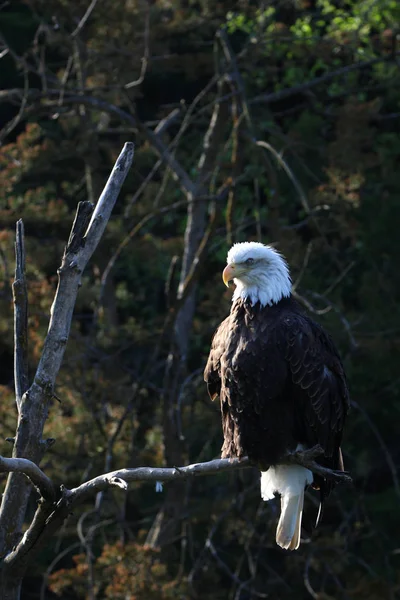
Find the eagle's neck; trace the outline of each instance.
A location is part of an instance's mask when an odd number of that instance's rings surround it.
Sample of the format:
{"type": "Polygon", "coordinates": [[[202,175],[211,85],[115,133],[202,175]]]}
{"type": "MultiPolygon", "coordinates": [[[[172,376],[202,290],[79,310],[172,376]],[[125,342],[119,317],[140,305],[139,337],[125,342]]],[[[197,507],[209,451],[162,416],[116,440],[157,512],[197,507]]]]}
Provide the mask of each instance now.
{"type": "Polygon", "coordinates": [[[271,306],[290,296],[291,294],[291,279],[287,267],[284,269],[278,269],[273,273],[259,274],[256,281],[251,284],[247,284],[239,279],[235,279],[236,288],[233,295],[232,301],[234,302],[239,299],[249,302],[253,306],[260,302],[261,307],[271,306]]]}

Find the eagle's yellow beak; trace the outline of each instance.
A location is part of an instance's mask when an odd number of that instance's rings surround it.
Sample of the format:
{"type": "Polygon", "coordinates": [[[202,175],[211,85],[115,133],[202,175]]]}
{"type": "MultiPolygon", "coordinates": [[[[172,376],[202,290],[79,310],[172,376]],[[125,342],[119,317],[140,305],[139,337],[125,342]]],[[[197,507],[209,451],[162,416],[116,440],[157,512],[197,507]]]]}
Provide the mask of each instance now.
{"type": "Polygon", "coordinates": [[[229,283],[233,280],[236,275],[235,274],[235,265],[231,264],[230,264],[225,267],[225,268],[223,272],[222,277],[224,283],[229,289],[229,283]]]}

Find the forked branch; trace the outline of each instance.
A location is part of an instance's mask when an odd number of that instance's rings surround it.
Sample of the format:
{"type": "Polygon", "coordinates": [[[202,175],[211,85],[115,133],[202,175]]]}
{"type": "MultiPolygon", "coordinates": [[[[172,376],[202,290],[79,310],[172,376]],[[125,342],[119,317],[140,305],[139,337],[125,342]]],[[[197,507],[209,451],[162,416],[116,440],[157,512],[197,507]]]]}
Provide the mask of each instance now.
{"type": "MultiPolygon", "coordinates": [[[[164,468],[142,467],[131,469],[123,469],[107,473],[90,480],[71,490],[61,485],[57,493],[56,488],[49,478],[32,461],[21,459],[5,459],[0,456],[0,470],[24,473],[31,480],[42,496],[42,501],[39,505],[32,523],[19,543],[5,559],[5,563],[11,566],[22,562],[25,568],[31,558],[30,551],[33,547],[38,548],[48,540],[77,506],[89,500],[99,492],[104,491],[110,487],[118,487],[126,491],[130,482],[139,481],[147,481],[156,483],[156,489],[163,482],[186,479],[194,477],[232,471],[244,468],[255,467],[247,457],[240,459],[218,459],[203,463],[197,463],[181,467],[164,468]]],[[[281,463],[288,464],[299,464],[326,478],[339,482],[351,482],[351,477],[346,473],[336,471],[323,467],[314,460],[324,452],[319,445],[313,448],[288,455],[281,463]]]]}
{"type": "MultiPolygon", "coordinates": [[[[70,331],[73,312],[84,269],[97,246],[103,233],[133,159],[134,148],[132,143],[126,143],[114,167],[95,208],[88,202],[80,203],[67,246],[58,272],[59,278],[57,289],[51,310],[49,327],[39,364],[31,387],[26,390],[26,366],[16,372],[17,398],[19,417],[12,458],[1,463],[2,470],[10,473],[2,499],[0,511],[0,554],[7,557],[7,568],[2,569],[3,582],[0,580],[0,596],[4,597],[4,586],[16,573],[10,568],[23,556],[24,565],[27,559],[26,555],[34,546],[41,531],[41,519],[46,509],[52,506],[55,495],[53,485],[37,466],[49,444],[42,439],[44,426],[48,415],[48,408],[54,397],[54,386],[63,358],[70,331]],[[34,521],[19,544],[30,491],[30,487],[20,473],[26,475],[39,490],[42,500],[34,521]]],[[[23,267],[24,261],[22,221],[17,228],[17,262],[14,292],[16,311],[16,365],[26,365],[23,350],[26,344],[24,303],[23,267]]]]}
{"type": "MultiPolygon", "coordinates": [[[[99,492],[105,490],[112,485],[127,490],[127,484],[135,481],[165,482],[232,471],[256,466],[246,457],[241,459],[217,459],[201,463],[196,463],[185,466],[165,468],[161,467],[149,467],[127,468],[114,471],[98,476],[70,490],[63,488],[64,494],[68,497],[69,506],[80,504],[99,492]]],[[[48,500],[55,500],[55,486],[52,482],[36,464],[26,459],[8,459],[0,456],[0,471],[7,472],[19,472],[25,474],[40,492],[43,499],[48,500]]],[[[313,472],[333,481],[349,483],[353,480],[348,473],[334,470],[322,466],[315,461],[325,451],[318,445],[313,448],[289,454],[282,460],[282,464],[297,464],[309,469],[313,472]]]]}
{"type": "MultiPolygon", "coordinates": [[[[82,502],[96,493],[104,490],[111,485],[116,485],[112,482],[115,478],[126,482],[141,481],[166,482],[174,480],[183,479],[252,467],[257,467],[245,456],[241,459],[216,459],[208,462],[191,464],[187,466],[167,468],[143,467],[132,469],[124,469],[101,475],[71,490],[70,500],[73,504],[82,502]]],[[[348,473],[334,470],[322,466],[315,460],[324,453],[323,449],[318,445],[310,449],[289,454],[282,460],[282,464],[298,464],[325,478],[338,482],[351,483],[352,480],[348,473]]]]}
{"type": "Polygon", "coordinates": [[[21,458],[7,458],[0,456],[0,472],[16,472],[24,474],[31,482],[44,500],[50,501],[54,501],[56,496],[55,491],[55,487],[49,477],[33,462],[27,459],[21,458]]]}

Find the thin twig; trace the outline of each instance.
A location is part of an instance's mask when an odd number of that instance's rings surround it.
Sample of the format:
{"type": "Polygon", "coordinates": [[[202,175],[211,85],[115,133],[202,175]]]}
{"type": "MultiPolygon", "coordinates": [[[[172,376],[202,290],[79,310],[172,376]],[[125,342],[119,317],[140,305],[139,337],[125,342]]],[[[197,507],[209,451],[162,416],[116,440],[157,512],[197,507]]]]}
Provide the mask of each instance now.
{"type": "Polygon", "coordinates": [[[15,394],[18,411],[20,410],[23,395],[28,388],[28,304],[27,289],[25,277],[25,258],[24,229],[23,220],[18,220],[16,227],[16,234],[15,251],[16,257],[15,278],[12,286],[14,306],[14,372],[15,394]]]}
{"type": "Polygon", "coordinates": [[[310,213],[310,209],[307,198],[298,180],[286,162],[281,155],[272,145],[267,142],[258,139],[255,143],[259,146],[267,150],[275,157],[277,161],[284,170],[287,175],[292,182],[297,191],[302,204],[303,208],[308,215],[310,213]]]}
{"type": "Polygon", "coordinates": [[[56,564],[72,551],[81,546],[81,542],[75,542],[70,545],[58,554],[50,564],[43,575],[43,577],[40,592],[40,600],[45,600],[45,596],[48,580],[51,573],[56,564]]]}
{"type": "Polygon", "coordinates": [[[296,290],[300,283],[305,273],[308,264],[312,249],[313,241],[312,243],[312,239],[308,244],[306,250],[302,266],[299,274],[295,282],[293,283],[292,288],[292,293],[296,290]]]}
{"type": "Polygon", "coordinates": [[[172,110],[170,114],[169,114],[159,122],[155,130],[154,130],[157,135],[161,135],[166,131],[167,131],[170,126],[181,116],[181,111],[182,113],[181,107],[172,110]]]}
{"type": "Polygon", "coordinates": [[[352,260],[347,266],[339,275],[326,289],[321,295],[325,296],[332,292],[335,287],[343,280],[351,269],[356,265],[356,260],[352,260]]]}
{"type": "Polygon", "coordinates": [[[232,572],[228,565],[220,558],[217,552],[213,543],[208,538],[206,545],[212,555],[220,567],[231,579],[234,583],[242,588],[252,595],[259,598],[268,598],[270,594],[258,592],[252,588],[249,588],[248,583],[240,580],[236,574],[232,572]]]}
{"type": "MultiPolygon", "coordinates": [[[[4,128],[0,133],[0,141],[2,141],[14,128],[18,126],[22,119],[25,115],[29,94],[29,85],[30,83],[28,75],[28,70],[26,64],[24,60],[19,61],[19,57],[9,49],[15,61],[20,65],[23,72],[24,80],[24,86],[23,93],[20,94],[21,102],[18,112],[10,121],[4,128]]],[[[3,39],[0,33],[0,40],[4,40],[3,39]]]]}
{"type": "MultiPolygon", "coordinates": [[[[121,119],[128,122],[133,126],[138,128],[153,149],[167,165],[171,170],[173,177],[177,180],[184,191],[191,194],[195,192],[193,181],[183,167],[168,150],[162,139],[140,122],[131,114],[115,105],[93,96],[78,94],[65,93],[64,100],[64,104],[84,104],[100,110],[115,114],[121,119]]],[[[27,92],[28,98],[39,100],[45,98],[47,99],[47,106],[55,105],[59,110],[59,89],[48,89],[45,94],[39,90],[31,89],[27,92]],[[57,95],[57,101],[53,102],[49,99],[57,95]]],[[[0,90],[0,102],[23,97],[23,89],[0,90]]],[[[41,110],[44,107],[39,103],[36,108],[41,110]]]]}
{"type": "Polygon", "coordinates": [[[313,306],[305,297],[299,294],[296,290],[292,290],[292,293],[295,299],[302,304],[312,313],[318,315],[323,315],[327,313],[331,310],[331,309],[330,305],[322,309],[318,309],[313,306]]]}
{"type": "Polygon", "coordinates": [[[397,468],[392,456],[379,430],[374,422],[370,417],[365,409],[355,401],[351,401],[351,406],[355,407],[363,416],[367,422],[371,430],[380,444],[386,459],[389,468],[392,476],[393,481],[394,491],[400,500],[400,485],[399,481],[397,468]]]}
{"type": "Polygon", "coordinates": [[[150,53],[150,3],[146,3],[147,5],[144,30],[144,51],[143,56],[141,60],[141,70],[138,79],[129,83],[125,84],[125,89],[130,89],[138,86],[142,84],[144,80],[146,73],[149,61],[150,53]]]}
{"type": "Polygon", "coordinates": [[[270,103],[280,101],[284,99],[307,91],[313,87],[329,81],[335,78],[349,73],[354,71],[361,70],[382,62],[390,62],[395,57],[400,55],[400,52],[396,52],[388,56],[384,56],[361,62],[351,64],[325,74],[302,84],[281,90],[280,91],[267,94],[263,94],[256,96],[250,100],[250,104],[265,103],[270,103]]]}
{"type": "Polygon", "coordinates": [[[348,335],[349,340],[352,351],[353,350],[357,349],[359,345],[354,336],[352,332],[351,326],[348,320],[338,306],[328,299],[325,295],[315,292],[311,292],[309,294],[318,299],[322,300],[326,303],[327,307],[330,307],[338,316],[343,325],[344,328],[348,335]]]}
{"type": "Polygon", "coordinates": [[[84,26],[86,22],[90,16],[96,5],[98,1],[99,0],[92,0],[92,1],[88,7],[80,21],[74,31],[72,32],[71,37],[73,38],[77,36],[84,26]]]}
{"type": "Polygon", "coordinates": [[[307,558],[304,571],[304,583],[305,587],[311,596],[314,600],[319,600],[320,596],[319,594],[315,592],[315,591],[311,585],[309,577],[309,573],[310,565],[312,557],[312,553],[307,558]]]}

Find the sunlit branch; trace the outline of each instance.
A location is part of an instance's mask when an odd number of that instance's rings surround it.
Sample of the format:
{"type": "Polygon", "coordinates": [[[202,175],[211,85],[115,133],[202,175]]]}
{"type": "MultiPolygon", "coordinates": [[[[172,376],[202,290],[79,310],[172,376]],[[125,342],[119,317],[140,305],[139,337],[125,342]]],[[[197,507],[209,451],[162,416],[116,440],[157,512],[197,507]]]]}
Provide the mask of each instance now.
{"type": "Polygon", "coordinates": [[[15,278],[12,286],[14,306],[14,369],[15,393],[18,410],[20,410],[22,398],[28,387],[28,354],[27,350],[28,342],[28,303],[26,282],[25,275],[25,256],[24,233],[24,226],[22,220],[18,220],[16,227],[16,234],[15,251],[16,257],[15,278]]]}
{"type": "Polygon", "coordinates": [[[0,456],[0,472],[15,472],[24,474],[31,482],[45,500],[53,501],[55,498],[55,488],[52,482],[38,466],[33,462],[27,459],[21,458],[7,458],[0,456]]]}

